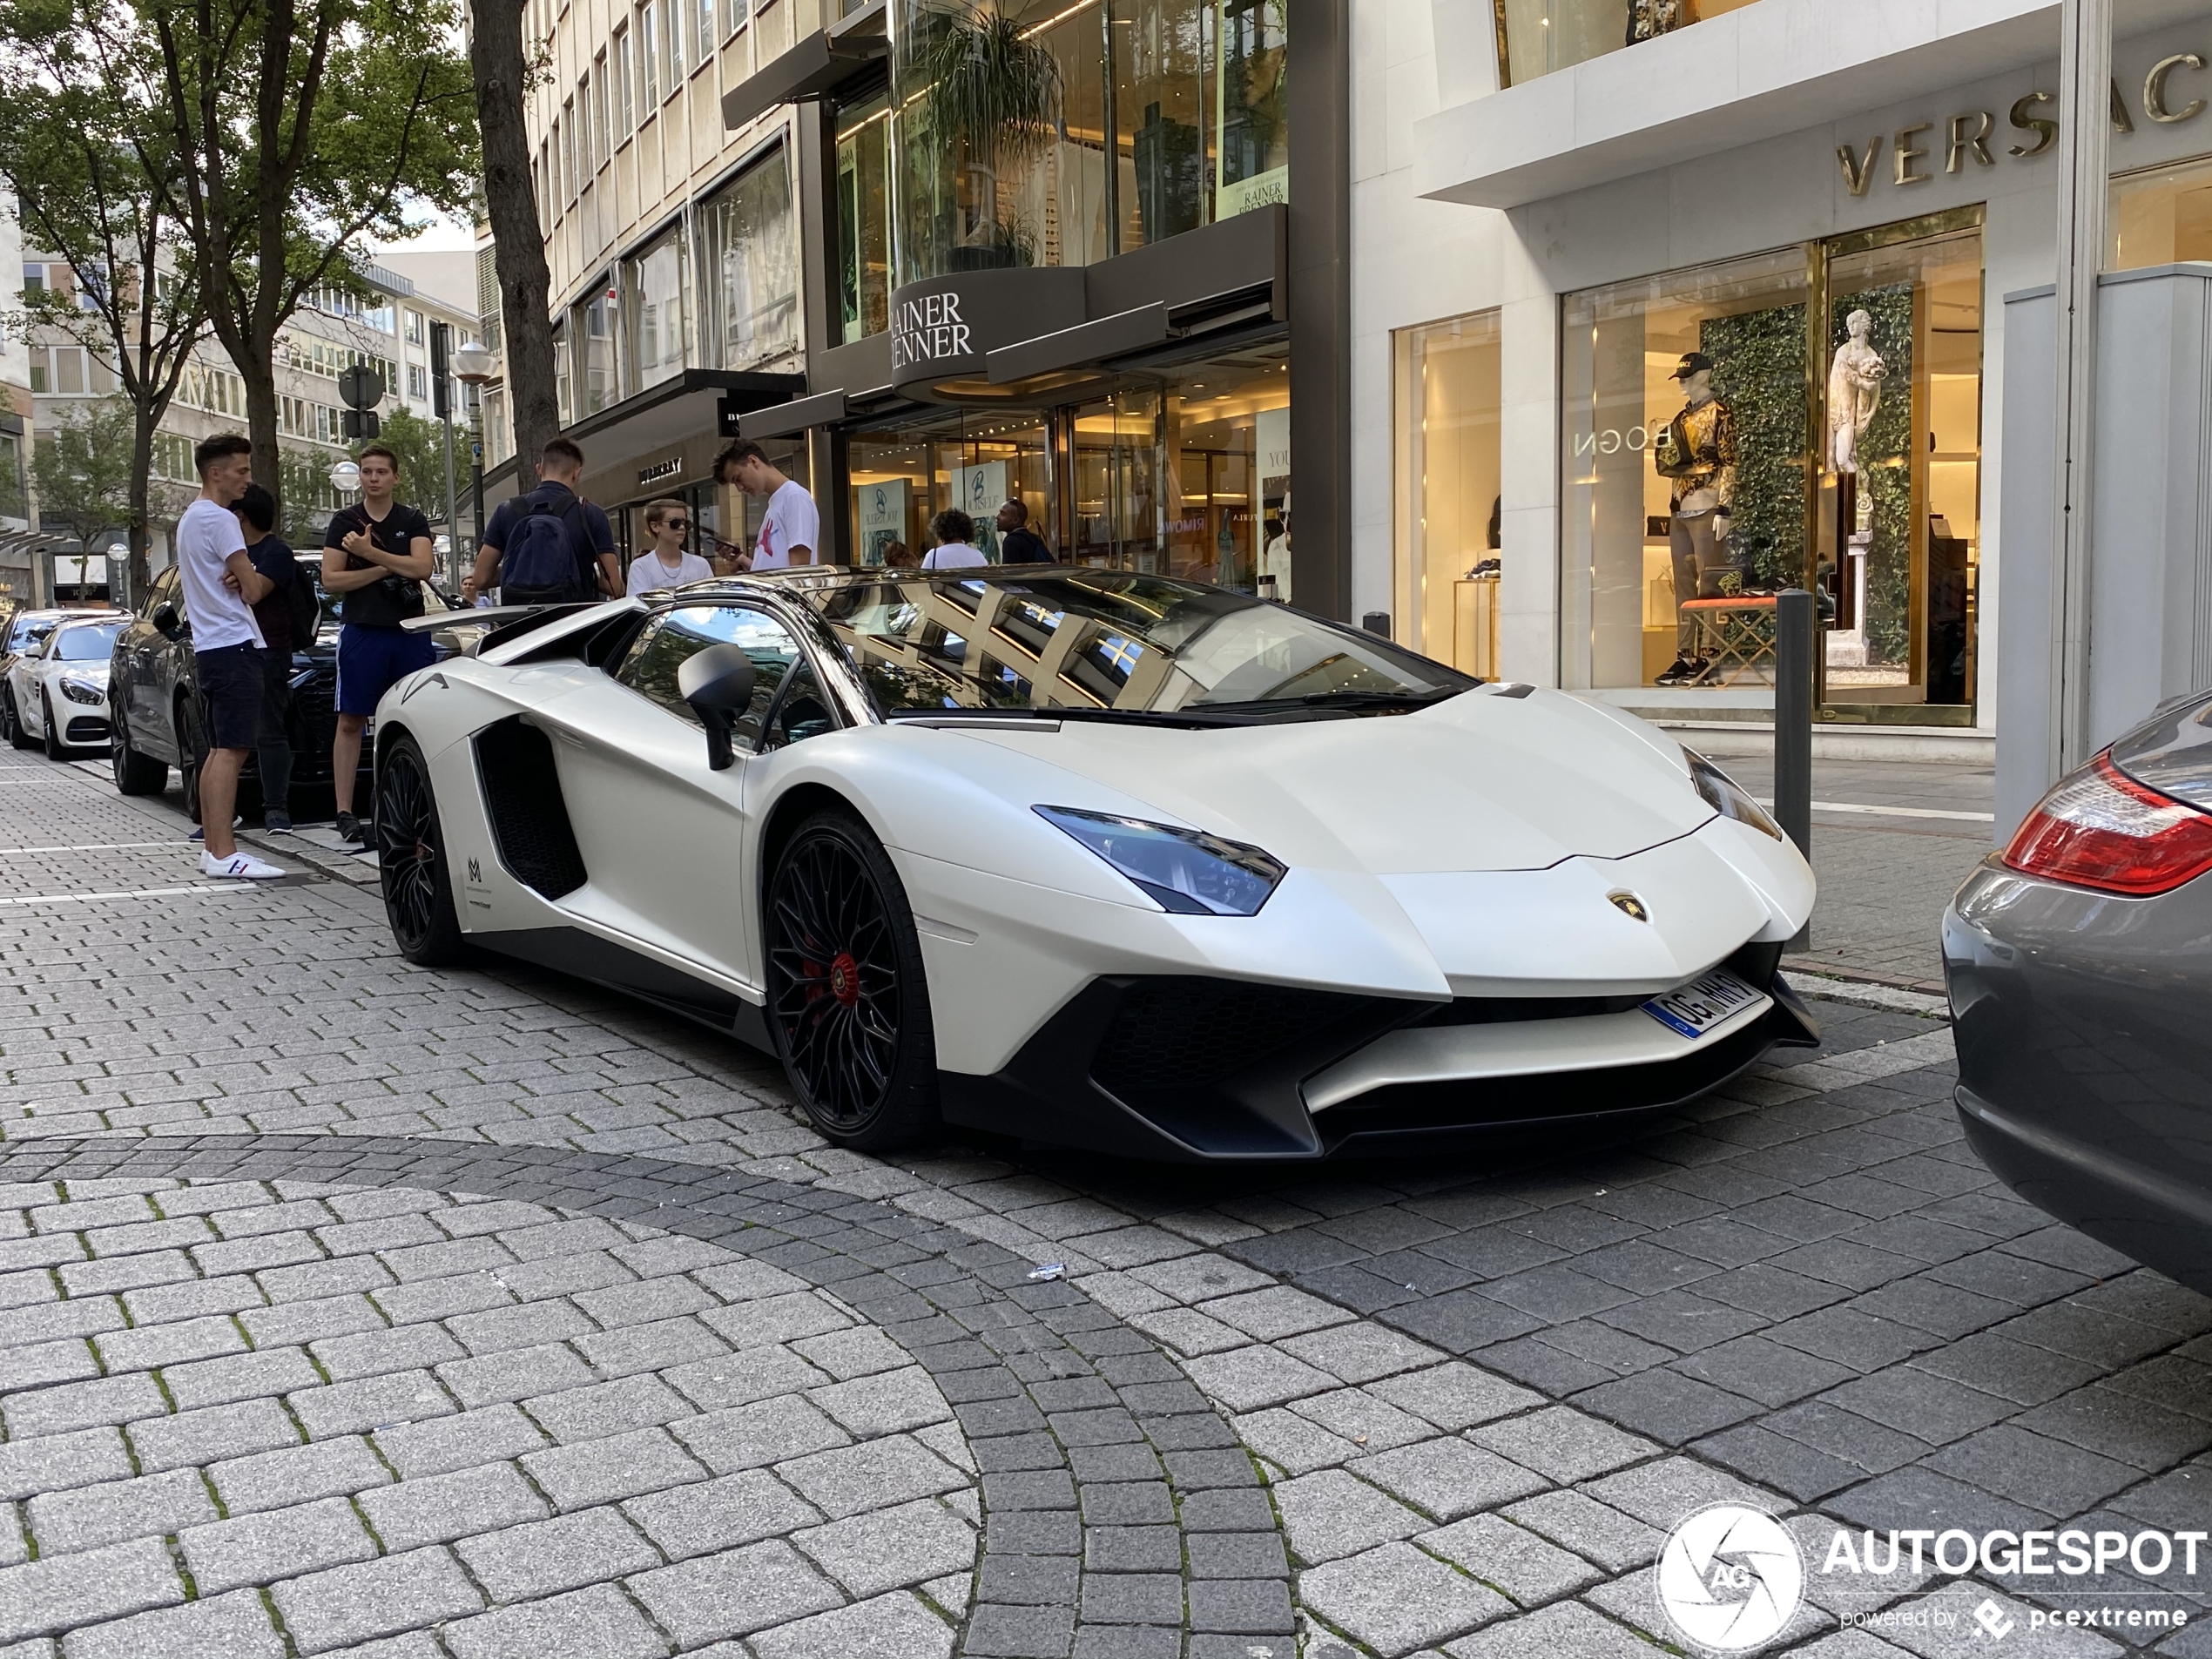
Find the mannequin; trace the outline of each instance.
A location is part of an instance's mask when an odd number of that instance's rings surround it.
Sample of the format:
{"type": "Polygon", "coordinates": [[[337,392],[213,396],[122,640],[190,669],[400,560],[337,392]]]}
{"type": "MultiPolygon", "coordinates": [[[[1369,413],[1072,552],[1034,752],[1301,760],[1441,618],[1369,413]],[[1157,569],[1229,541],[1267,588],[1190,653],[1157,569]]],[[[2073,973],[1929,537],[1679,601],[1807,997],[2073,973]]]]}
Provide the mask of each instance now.
{"type": "Polygon", "coordinates": [[[1867,342],[1872,322],[1869,312],[1855,308],[1846,318],[1847,341],[1837,349],[1831,361],[1827,393],[1831,464],[1838,475],[1857,474],[1857,446],[1871,421],[1878,407],[1886,366],[1878,353],[1867,342]]]}
{"type": "Polygon", "coordinates": [[[1629,0],[1626,42],[1629,46],[1669,32],[1696,20],[1695,7],[1687,0],[1629,0]]]}
{"type": "Polygon", "coordinates": [[[1678,620],[1677,658],[1655,682],[1664,686],[1696,684],[1710,674],[1712,664],[1698,652],[1696,619],[1680,606],[1688,599],[1707,596],[1708,578],[1735,564],[1729,542],[1737,466],[1732,412],[1711,388],[1712,360],[1701,351],[1683,354],[1671,377],[1683,382],[1685,404],[1658,435],[1652,448],[1657,472],[1672,482],[1669,532],[1678,620]]]}

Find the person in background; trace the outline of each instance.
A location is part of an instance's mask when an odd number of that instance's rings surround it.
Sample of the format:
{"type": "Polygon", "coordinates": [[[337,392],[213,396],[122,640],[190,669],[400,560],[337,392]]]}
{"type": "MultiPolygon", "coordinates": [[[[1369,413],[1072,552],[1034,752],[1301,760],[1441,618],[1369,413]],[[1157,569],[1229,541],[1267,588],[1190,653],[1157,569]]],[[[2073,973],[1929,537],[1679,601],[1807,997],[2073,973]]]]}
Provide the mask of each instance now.
{"type": "Polygon", "coordinates": [[[904,570],[919,569],[921,561],[919,554],[904,541],[894,539],[885,544],[882,552],[882,561],[885,568],[904,570]]]}
{"type": "Polygon", "coordinates": [[[571,440],[556,436],[545,445],[537,465],[538,488],[501,504],[487,524],[473,571],[463,583],[464,603],[475,606],[480,597],[497,586],[502,604],[588,603],[624,592],[612,529],[604,509],[581,498],[577,489],[584,469],[583,450],[571,440]]]}
{"type": "Polygon", "coordinates": [[[193,455],[202,489],[180,517],[173,541],[185,609],[192,624],[195,681],[209,747],[199,772],[199,801],[205,835],[199,867],[206,876],[262,880],[279,878],[287,872],[238,849],[233,832],[238,779],[259,729],[263,684],[261,660],[263,640],[251,606],[266,594],[269,584],[251,563],[233,505],[251,482],[251,441],[242,435],[225,432],[201,442],[193,455]]]}
{"type": "Polygon", "coordinates": [[[359,454],[361,502],[333,514],[326,530],[321,579],[325,590],[342,597],[337,659],[337,718],[333,745],[333,779],[336,827],[342,840],[365,844],[368,833],[352,810],[363,732],[383,694],[399,680],[435,661],[435,646],[428,635],[407,631],[401,624],[425,613],[422,583],[434,569],[434,545],[424,514],[395,499],[400,465],[395,450],[373,442],[359,454]]]}
{"type": "Polygon", "coordinates": [[[686,550],[685,545],[690,525],[688,509],[681,501],[663,498],[647,504],[644,520],[653,538],[651,546],[632,561],[628,575],[626,592],[631,597],[711,578],[716,573],[709,561],[686,550]]]}
{"type": "Polygon", "coordinates": [[[271,584],[270,591],[252,607],[263,637],[263,696],[257,748],[265,830],[289,833],[293,828],[288,794],[293,759],[287,730],[293,653],[312,644],[320,615],[320,597],[290,544],[274,531],[278,505],[266,488],[250,483],[233,507],[253,568],[271,584]]]}
{"type": "Polygon", "coordinates": [[[1017,498],[1008,500],[998,510],[995,522],[1001,536],[1001,561],[1007,564],[1049,563],[1055,562],[1048,544],[1028,527],[1028,511],[1024,502],[1017,498]]]}
{"type": "Polygon", "coordinates": [[[714,475],[718,483],[732,483],[749,496],[766,497],[767,508],[748,563],[739,568],[759,571],[815,563],[819,545],[819,515],[812,494],[773,465],[758,442],[738,438],[725,445],[717,456],[714,475]]]}
{"type": "Polygon", "coordinates": [[[989,563],[984,555],[972,544],[976,525],[969,515],[957,509],[948,509],[935,515],[930,521],[929,530],[936,543],[921,560],[921,570],[941,570],[983,566],[989,563]]]}

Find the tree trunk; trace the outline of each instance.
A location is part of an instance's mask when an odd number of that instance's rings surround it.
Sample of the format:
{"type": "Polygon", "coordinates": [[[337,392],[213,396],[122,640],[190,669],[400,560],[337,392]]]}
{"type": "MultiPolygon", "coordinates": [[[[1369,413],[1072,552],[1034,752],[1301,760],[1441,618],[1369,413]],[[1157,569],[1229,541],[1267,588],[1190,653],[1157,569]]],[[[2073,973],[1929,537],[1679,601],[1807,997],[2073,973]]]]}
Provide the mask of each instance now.
{"type": "Polygon", "coordinates": [[[135,411],[132,459],[129,489],[129,509],[126,530],[129,593],[133,606],[142,601],[150,585],[151,464],[154,437],[161,411],[150,412],[141,404],[135,411]]]}
{"type": "Polygon", "coordinates": [[[527,74],[523,40],[523,0],[475,0],[470,48],[482,137],[485,201],[495,242],[495,260],[501,300],[504,382],[514,431],[519,483],[529,485],[535,460],[546,442],[560,431],[552,329],[549,314],[550,279],[539,225],[524,113],[527,74]]]}
{"type": "Polygon", "coordinates": [[[246,387],[248,433],[253,446],[252,464],[253,476],[274,495],[280,493],[281,475],[278,440],[279,407],[273,366],[273,340],[266,346],[253,345],[233,363],[246,387]]]}

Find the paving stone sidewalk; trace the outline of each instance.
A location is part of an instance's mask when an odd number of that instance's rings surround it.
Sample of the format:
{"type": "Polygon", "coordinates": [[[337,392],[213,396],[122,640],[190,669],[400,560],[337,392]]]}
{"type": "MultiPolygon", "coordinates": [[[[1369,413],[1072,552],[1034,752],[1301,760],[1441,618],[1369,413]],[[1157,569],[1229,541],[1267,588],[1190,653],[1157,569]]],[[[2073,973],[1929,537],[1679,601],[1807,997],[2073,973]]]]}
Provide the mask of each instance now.
{"type": "MultiPolygon", "coordinates": [[[[370,896],[328,883],[108,916],[64,907],[0,925],[1,1029],[0,1107],[8,1144],[28,1157],[44,1136],[396,1135],[503,1147],[558,1146],[629,1170],[711,1163],[735,1177],[785,1181],[990,1240],[1018,1264],[1063,1260],[1087,1303],[1170,1352],[1259,1456],[1292,1552],[1308,1653],[1351,1641],[1375,1653],[1649,1655],[1666,1641],[1647,1568],[1662,1531],[1700,1501],[1744,1495],[1822,1537],[1824,1526],[2202,1525],[2212,1433],[2212,1306],[2055,1226],[1999,1189],[1962,1145],[1948,1104],[1948,1033],[1916,1006],[1822,1005],[1831,1037],[1634,1141],[1399,1164],[1233,1175],[1140,1169],[989,1145],[887,1163],[828,1150],[791,1117],[772,1073],[743,1051],[564,981],[515,971],[416,974],[391,958],[370,896]],[[223,906],[219,935],[181,909],[223,906]]],[[[1899,1650],[1834,1621],[1908,1595],[2008,1602],[2013,1587],[1982,1574],[1955,1584],[1881,1581],[1849,1602],[1824,1593],[1786,1642],[1851,1659],[1899,1650]]],[[[2121,1650],[2104,1635],[2026,1629],[2006,1651],[2091,1656],[2121,1650]]],[[[1953,1649],[1900,1628],[1891,1638],[1928,1659],[1953,1649]]],[[[2185,1631],[2155,1647],[2177,1659],[2209,1651],[2185,1631]]]]}

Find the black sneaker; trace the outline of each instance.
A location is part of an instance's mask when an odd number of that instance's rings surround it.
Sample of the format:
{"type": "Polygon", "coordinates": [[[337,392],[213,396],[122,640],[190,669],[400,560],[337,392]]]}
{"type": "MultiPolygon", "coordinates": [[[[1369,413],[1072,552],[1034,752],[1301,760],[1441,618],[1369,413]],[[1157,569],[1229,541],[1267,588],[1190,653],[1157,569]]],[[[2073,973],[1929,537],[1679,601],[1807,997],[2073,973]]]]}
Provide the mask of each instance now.
{"type": "Polygon", "coordinates": [[[1656,677],[1655,685],[1662,686],[1671,686],[1682,685],[1694,678],[1702,671],[1703,664],[1700,660],[1686,655],[1680,655],[1670,666],[1656,677]]]}
{"type": "Polygon", "coordinates": [[[366,846],[368,838],[367,829],[351,812],[341,812],[335,814],[334,826],[341,840],[366,846]]]}
{"type": "Polygon", "coordinates": [[[1701,660],[1696,666],[1695,671],[1682,683],[1686,685],[1696,686],[1717,683],[1722,666],[1717,658],[1709,658],[1701,660]]]}

